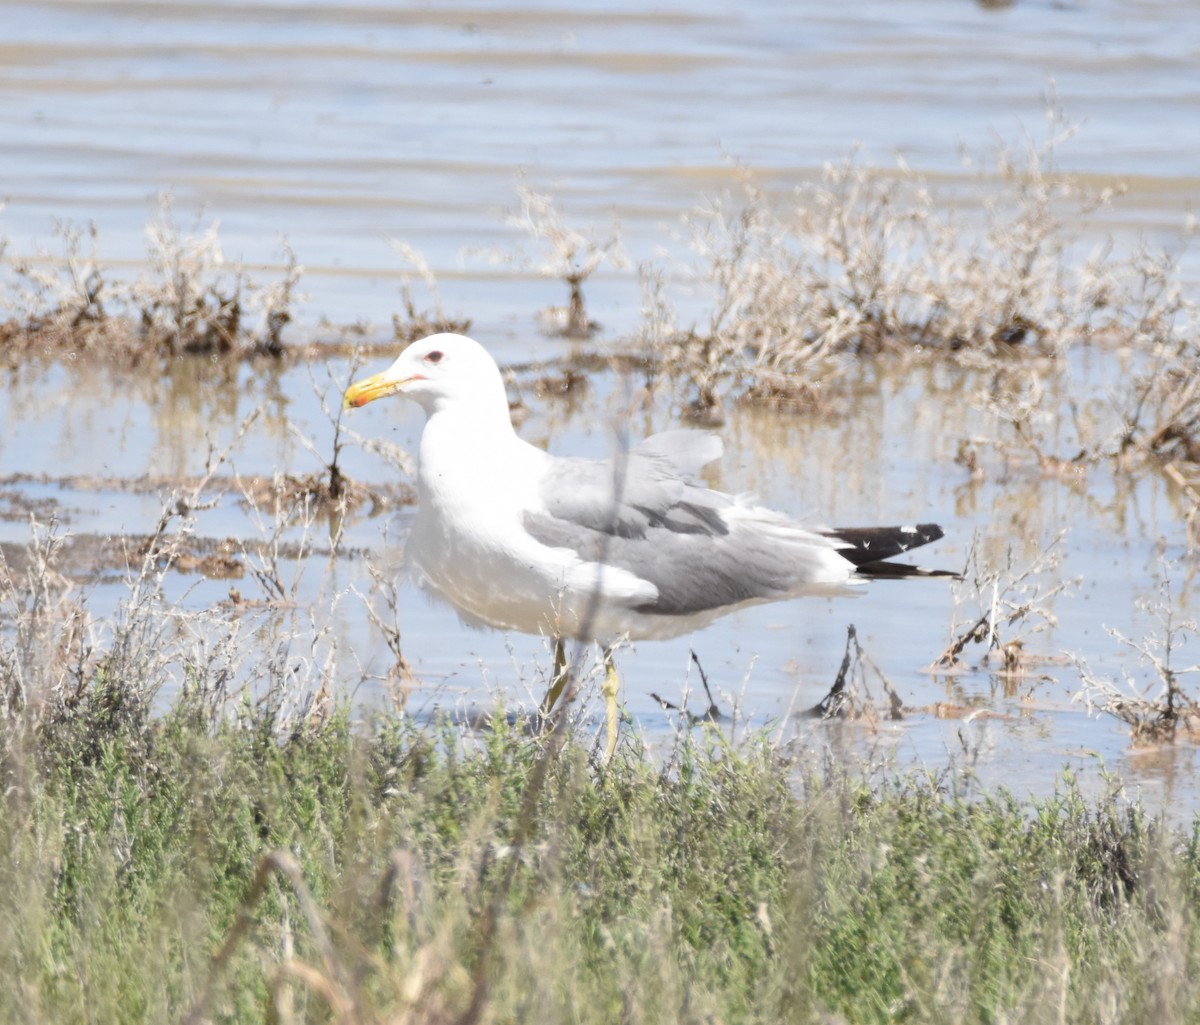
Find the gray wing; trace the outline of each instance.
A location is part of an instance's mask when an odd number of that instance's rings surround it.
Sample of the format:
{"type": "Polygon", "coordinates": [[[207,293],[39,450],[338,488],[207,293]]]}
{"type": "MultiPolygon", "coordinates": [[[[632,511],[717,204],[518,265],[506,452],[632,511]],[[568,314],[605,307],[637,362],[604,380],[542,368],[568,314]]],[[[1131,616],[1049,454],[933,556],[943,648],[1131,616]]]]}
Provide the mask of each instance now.
{"type": "MultiPolygon", "coordinates": [[[[691,474],[721,455],[721,440],[710,433],[681,430],[655,435],[633,449],[610,460],[558,459],[544,478],[541,491],[545,511],[526,513],[525,527],[541,544],[573,550],[584,560],[618,566],[655,585],[659,598],[638,610],[670,615],[685,615],[789,594],[798,576],[796,529],[783,518],[767,513],[756,529],[748,529],[744,517],[727,519],[726,515],[737,503],[732,496],[692,483],[691,474]]],[[[813,535],[804,536],[816,549],[828,549],[832,543],[813,535]]]]}
{"type": "Polygon", "coordinates": [[[720,458],[723,448],[720,438],[708,432],[678,430],[651,436],[632,449],[605,460],[557,457],[542,482],[540,496],[549,517],[571,525],[621,537],[642,537],[651,526],[667,520],[682,530],[720,530],[724,524],[712,509],[715,492],[693,485],[692,478],[702,467],[720,458]]]}

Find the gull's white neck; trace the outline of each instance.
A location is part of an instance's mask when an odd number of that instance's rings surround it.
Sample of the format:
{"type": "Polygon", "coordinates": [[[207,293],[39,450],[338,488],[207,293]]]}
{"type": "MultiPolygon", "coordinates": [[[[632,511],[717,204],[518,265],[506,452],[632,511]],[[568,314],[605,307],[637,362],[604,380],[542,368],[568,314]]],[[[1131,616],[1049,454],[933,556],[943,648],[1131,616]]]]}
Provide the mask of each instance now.
{"type": "Polygon", "coordinates": [[[418,479],[422,510],[453,516],[490,502],[498,514],[506,496],[514,493],[514,486],[538,472],[546,454],[517,437],[512,425],[503,384],[498,379],[496,389],[477,393],[471,400],[439,398],[429,410],[421,440],[418,479]]]}

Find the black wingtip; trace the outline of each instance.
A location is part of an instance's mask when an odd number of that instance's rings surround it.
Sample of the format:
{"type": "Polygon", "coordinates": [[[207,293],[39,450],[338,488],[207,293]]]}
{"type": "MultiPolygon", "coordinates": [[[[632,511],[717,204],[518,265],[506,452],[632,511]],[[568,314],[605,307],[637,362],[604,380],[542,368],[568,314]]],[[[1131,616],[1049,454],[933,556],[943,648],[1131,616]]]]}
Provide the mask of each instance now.
{"type": "Polygon", "coordinates": [[[912,525],[881,527],[842,527],[824,531],[825,535],[842,543],[839,549],[844,558],[856,565],[881,562],[938,540],[944,536],[942,528],[936,524],[918,524],[912,525]]]}
{"type": "Polygon", "coordinates": [[[892,527],[840,528],[825,531],[826,536],[841,542],[839,553],[856,567],[859,576],[871,579],[902,579],[916,577],[935,577],[961,579],[962,575],[956,571],[929,569],[889,560],[942,538],[945,532],[938,524],[927,523],[892,527]]]}

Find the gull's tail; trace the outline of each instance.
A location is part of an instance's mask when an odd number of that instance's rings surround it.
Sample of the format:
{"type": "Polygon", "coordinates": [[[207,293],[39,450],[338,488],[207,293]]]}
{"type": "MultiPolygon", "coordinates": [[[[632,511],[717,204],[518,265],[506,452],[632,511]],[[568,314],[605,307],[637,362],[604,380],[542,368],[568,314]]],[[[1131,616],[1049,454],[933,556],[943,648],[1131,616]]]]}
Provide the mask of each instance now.
{"type": "Polygon", "coordinates": [[[856,567],[858,575],[870,579],[895,579],[915,577],[945,577],[961,579],[962,574],[956,571],[932,569],[889,561],[894,557],[942,538],[944,531],[936,523],[892,527],[840,528],[822,531],[824,535],[843,543],[838,552],[856,567]]]}

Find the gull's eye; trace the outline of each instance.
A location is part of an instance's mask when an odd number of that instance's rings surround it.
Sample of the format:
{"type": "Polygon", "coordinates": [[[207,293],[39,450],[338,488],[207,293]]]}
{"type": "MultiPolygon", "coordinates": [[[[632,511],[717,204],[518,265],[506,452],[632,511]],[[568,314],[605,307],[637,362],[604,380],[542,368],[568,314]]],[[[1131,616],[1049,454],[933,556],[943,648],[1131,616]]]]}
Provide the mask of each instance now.
{"type": "Polygon", "coordinates": [[[424,355],[424,362],[435,365],[441,362],[445,355],[439,350],[434,350],[424,355]]]}

